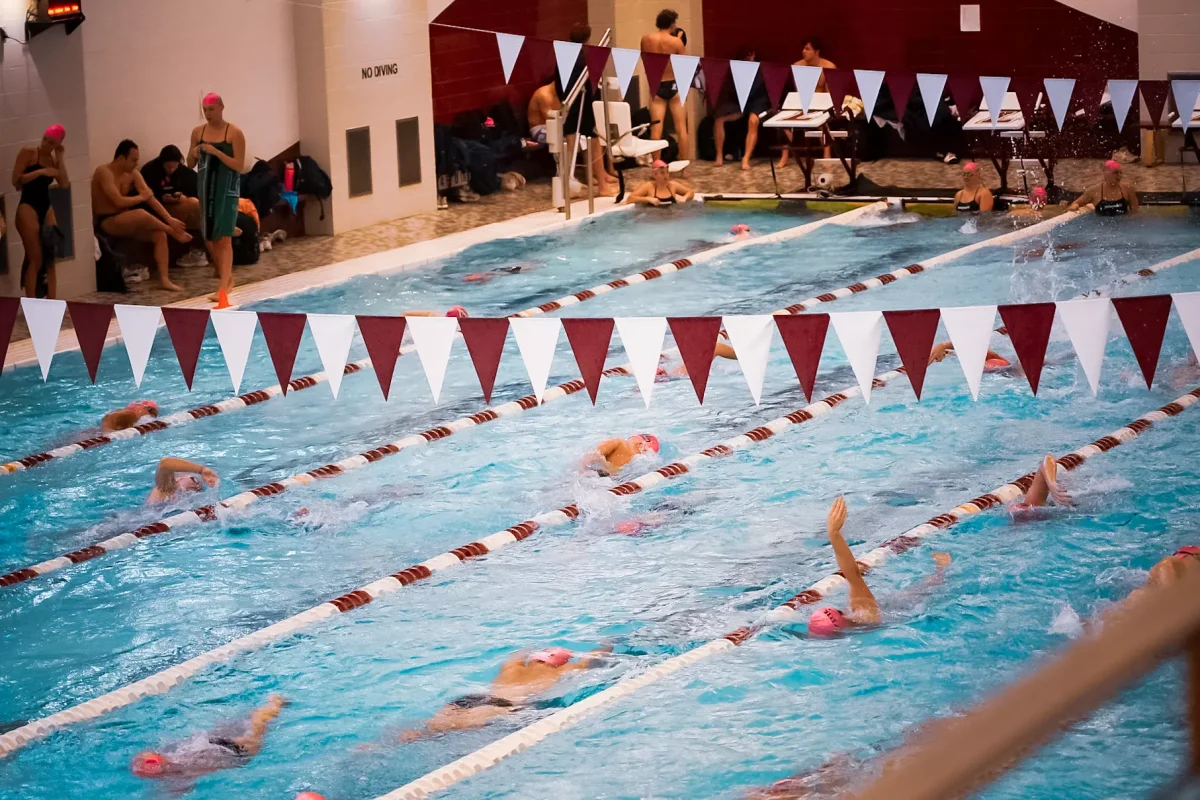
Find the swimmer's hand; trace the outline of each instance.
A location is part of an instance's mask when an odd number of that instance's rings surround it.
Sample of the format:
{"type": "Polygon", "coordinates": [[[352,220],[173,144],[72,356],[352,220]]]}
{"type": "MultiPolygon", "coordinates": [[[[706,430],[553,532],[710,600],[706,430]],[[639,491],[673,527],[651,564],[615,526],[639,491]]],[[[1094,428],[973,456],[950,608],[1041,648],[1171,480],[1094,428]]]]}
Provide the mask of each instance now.
{"type": "Polygon", "coordinates": [[[829,531],[835,531],[840,532],[844,523],[846,516],[846,508],[843,497],[839,495],[835,500],[829,512],[827,519],[827,526],[829,531]]]}
{"type": "Polygon", "coordinates": [[[944,342],[935,345],[930,354],[929,364],[942,362],[946,358],[949,353],[953,352],[953,346],[951,342],[944,342]]]}
{"type": "Polygon", "coordinates": [[[945,552],[933,552],[932,556],[939,571],[949,566],[952,562],[952,558],[950,554],[945,552]]]}
{"type": "Polygon", "coordinates": [[[219,476],[210,467],[202,467],[199,473],[205,484],[206,484],[211,488],[216,488],[220,482],[219,476]]]}
{"type": "Polygon", "coordinates": [[[1065,506],[1073,506],[1074,502],[1072,497],[1057,481],[1049,482],[1049,491],[1051,496],[1058,505],[1065,506]]]}

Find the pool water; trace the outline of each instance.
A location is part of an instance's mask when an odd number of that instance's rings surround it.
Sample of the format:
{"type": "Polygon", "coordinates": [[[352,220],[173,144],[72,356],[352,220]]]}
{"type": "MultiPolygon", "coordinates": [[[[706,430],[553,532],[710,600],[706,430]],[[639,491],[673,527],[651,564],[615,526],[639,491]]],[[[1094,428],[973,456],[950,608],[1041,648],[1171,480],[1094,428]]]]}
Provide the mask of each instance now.
{"type": "MultiPolygon", "coordinates": [[[[1184,369],[1189,343],[1173,317],[1154,390],[1147,391],[1116,323],[1097,399],[1092,397],[1064,336],[1056,330],[1037,399],[1023,381],[993,373],[973,403],[954,359],[930,368],[920,404],[902,379],[816,420],[643,496],[616,498],[603,491],[613,482],[578,475],[581,456],[600,438],[646,430],[664,440],[659,459],[640,458],[628,475],[700,450],[806,404],[776,338],[761,407],[754,408],[736,364],[717,362],[702,408],[686,380],[657,385],[648,410],[631,379],[606,379],[594,411],[584,392],[227,515],[0,593],[0,723],[43,716],[155,672],[357,586],[565,503],[580,500],[584,517],[200,674],[170,692],[65,730],[0,761],[0,798],[153,797],[156,789],[128,774],[131,755],[234,719],[275,691],[291,699],[261,754],[244,767],[200,779],[194,797],[276,798],[312,788],[333,800],[375,797],[547,713],[521,711],[484,730],[362,751],[463,694],[484,691],[499,664],[516,649],[556,644],[579,649],[614,645],[605,667],[571,676],[545,699],[550,708],[567,704],[749,622],[834,569],[823,522],[832,497],[844,492],[851,510],[846,533],[857,553],[1032,469],[1042,454],[1078,448],[1200,383],[1184,369]],[[640,537],[613,535],[618,521],[649,512],[663,522],[640,537]]],[[[743,646],[670,677],[452,790],[462,797],[733,797],[844,753],[862,759],[901,741],[908,727],[961,708],[1067,642],[1085,619],[1137,586],[1155,560],[1197,539],[1195,409],[1090,462],[1066,479],[1078,507],[1014,527],[1002,512],[979,514],[868,576],[892,624],[831,642],[808,640],[801,625],[768,631],[743,646]],[[955,556],[942,584],[917,598],[905,594],[931,575],[933,546],[955,556]]],[[[0,480],[0,557],[6,570],[49,557],[162,516],[141,506],[157,459],[170,453],[217,465],[224,497],[482,408],[466,352],[455,349],[440,404],[433,406],[416,358],[400,359],[390,404],[383,403],[372,375],[346,378],[337,406],[324,386],[33,469],[0,480]]],[[[571,314],[762,313],[995,234],[961,231],[961,222],[889,214],[859,226],[828,226],[796,242],[757,247],[568,309],[571,314]]],[[[749,215],[705,212],[604,228],[620,214],[568,235],[492,245],[380,285],[368,279],[279,303],[276,308],[377,313],[465,302],[457,272],[531,252],[546,268],[472,288],[468,306],[487,314],[516,310],[661,262],[671,249],[713,240],[749,215]],[[634,248],[652,227],[658,258],[610,260],[607,248],[634,248]],[[558,255],[575,264],[580,278],[553,274],[558,255]]],[[[1012,247],[988,248],[929,272],[822,307],[831,311],[1066,298],[1195,246],[1193,218],[1120,222],[1081,219],[1012,247]]],[[[1109,706],[988,791],[996,798],[1143,797],[1173,776],[1185,748],[1178,671],[1169,667],[1109,706]]],[[[131,397],[123,352],[107,350],[98,388],[82,391],[78,356],[59,356],[51,382],[41,386],[34,368],[4,376],[16,424],[0,433],[5,452],[21,455],[131,397]]],[[[168,409],[222,396],[219,354],[206,345],[195,394],[185,395],[162,336],[143,386],[168,409]]],[[[1184,265],[1127,288],[1139,294],[1200,289],[1195,266],[1184,265]]],[[[817,381],[821,395],[855,383],[832,334],[817,381]]],[[[529,391],[511,336],[497,384],[497,403],[529,391]]],[[[274,383],[268,360],[256,357],[247,371],[247,389],[274,383]]],[[[576,377],[569,350],[561,340],[551,382],[576,377]]],[[[755,230],[799,225],[812,217],[763,215],[755,230]]],[[[320,368],[306,335],[296,375],[320,368]]],[[[879,371],[896,363],[886,336],[879,371]]],[[[616,336],[609,364],[625,360],[616,336]]]]}

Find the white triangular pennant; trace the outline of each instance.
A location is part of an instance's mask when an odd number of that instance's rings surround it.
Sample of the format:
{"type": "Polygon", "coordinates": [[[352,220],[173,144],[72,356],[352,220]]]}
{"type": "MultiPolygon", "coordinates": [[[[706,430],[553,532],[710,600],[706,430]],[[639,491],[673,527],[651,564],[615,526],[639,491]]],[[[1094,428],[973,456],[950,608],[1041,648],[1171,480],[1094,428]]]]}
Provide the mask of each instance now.
{"type": "Polygon", "coordinates": [[[973,399],[977,400],[988,347],[993,330],[997,307],[993,305],[977,306],[941,309],[941,315],[952,342],[954,350],[970,389],[973,399]]]}
{"type": "Polygon", "coordinates": [[[559,76],[559,82],[564,91],[569,91],[571,87],[567,85],[573,71],[582,47],[582,43],[566,42],[555,40],[553,44],[559,76]]]}
{"type": "Polygon", "coordinates": [[[1106,298],[1093,298],[1060,302],[1056,303],[1057,312],[1065,327],[1094,396],[1098,393],[1099,381],[1107,343],[1112,312],[1110,300],[1106,298]]]}
{"type": "Polygon", "coordinates": [[[115,304],[114,309],[135,380],[135,385],[140,387],[159,324],[162,318],[160,308],[153,306],[115,304]]]}
{"type": "Polygon", "coordinates": [[[1192,124],[1193,113],[1196,107],[1197,101],[1200,96],[1200,80],[1173,80],[1172,85],[1172,91],[1183,129],[1187,131],[1192,124]]]}
{"type": "Polygon", "coordinates": [[[807,114],[812,102],[816,88],[822,76],[822,68],[814,66],[793,65],[791,70],[803,112],[807,114]]]}
{"type": "Polygon", "coordinates": [[[687,96],[699,65],[700,60],[698,56],[671,54],[670,60],[679,94],[680,103],[686,103],[687,96]]]}
{"type": "Polygon", "coordinates": [[[433,396],[434,402],[438,402],[451,350],[457,331],[457,319],[448,317],[406,317],[407,327],[410,332],[433,396]]]}
{"type": "Polygon", "coordinates": [[[649,407],[667,324],[666,317],[646,317],[644,318],[615,318],[615,324],[646,406],[649,407]]]}
{"type": "Polygon", "coordinates": [[[622,99],[626,96],[630,83],[640,58],[640,51],[623,48],[612,48],[610,54],[615,72],[618,78],[620,95],[622,99]]]}
{"type": "Polygon", "coordinates": [[[754,315],[752,316],[727,316],[723,318],[723,324],[737,357],[737,361],[756,405],[760,403],[767,361],[775,325],[773,315],[754,315]]]}
{"type": "Polygon", "coordinates": [[[355,329],[355,319],[352,315],[320,314],[307,314],[309,328],[313,336],[333,397],[337,399],[355,329]]]}
{"type": "Polygon", "coordinates": [[[1126,120],[1138,87],[1138,80],[1108,80],[1108,91],[1119,133],[1121,131],[1126,120]]]}
{"type": "Polygon", "coordinates": [[[873,112],[885,75],[883,71],[853,69],[853,71],[864,107],[865,118],[870,122],[873,112]]]}
{"type": "Polygon", "coordinates": [[[1047,98],[1051,106],[1059,130],[1063,129],[1075,83],[1075,79],[1056,79],[1046,78],[1044,82],[1047,98]]]}
{"type": "Polygon", "coordinates": [[[740,110],[744,112],[749,95],[759,68],[759,62],[735,60],[730,60],[730,70],[732,75],[740,110]]]}
{"type": "Polygon", "coordinates": [[[22,297],[21,306],[44,381],[46,380],[55,351],[63,317],[66,309],[65,301],[61,300],[26,298],[22,297]]]}
{"type": "Polygon", "coordinates": [[[857,380],[865,402],[869,403],[879,348],[883,319],[880,311],[861,311],[830,313],[830,319],[857,380]]]}
{"type": "Polygon", "coordinates": [[[235,394],[239,393],[255,329],[257,325],[257,314],[253,312],[222,310],[214,310],[209,314],[232,382],[235,394]]]}
{"type": "Polygon", "coordinates": [[[1200,292],[1172,293],[1173,304],[1181,320],[1195,356],[1200,360],[1200,292]]]}
{"type": "Polygon", "coordinates": [[[495,35],[504,73],[505,83],[509,83],[516,62],[524,42],[524,36],[496,32],[495,35]]]}
{"type": "Polygon", "coordinates": [[[988,109],[988,112],[992,122],[992,127],[996,127],[999,123],[1000,115],[1003,109],[1003,105],[1010,81],[1010,77],[996,77],[980,76],[979,80],[988,109]]]}
{"type": "Polygon", "coordinates": [[[514,318],[509,321],[515,337],[538,403],[542,402],[561,328],[561,320],[556,317],[539,317],[535,318],[514,318]]]}
{"type": "Polygon", "coordinates": [[[939,74],[917,73],[916,78],[918,86],[927,115],[929,126],[933,125],[944,91],[947,78],[946,74],[939,74]]]}

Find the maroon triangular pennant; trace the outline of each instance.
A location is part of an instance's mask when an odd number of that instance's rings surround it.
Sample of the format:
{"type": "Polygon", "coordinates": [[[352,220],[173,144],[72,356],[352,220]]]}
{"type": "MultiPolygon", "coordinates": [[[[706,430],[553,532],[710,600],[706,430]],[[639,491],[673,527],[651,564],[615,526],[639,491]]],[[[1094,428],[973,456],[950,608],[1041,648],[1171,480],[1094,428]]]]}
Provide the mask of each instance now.
{"type": "Polygon", "coordinates": [[[98,366],[107,336],[109,326],[114,314],[113,305],[67,301],[67,307],[76,336],[92,383],[95,383],[98,366]]]}
{"type": "Polygon", "coordinates": [[[1013,78],[1010,82],[1009,90],[1016,95],[1023,117],[1026,128],[1030,129],[1035,119],[1037,98],[1043,90],[1042,80],[1037,78],[1013,78]]]}
{"type": "Polygon", "coordinates": [[[714,355],[717,338],[721,327],[721,317],[674,317],[667,320],[698,400],[702,406],[714,355]]]}
{"type": "Polygon", "coordinates": [[[903,120],[916,80],[916,73],[888,71],[885,75],[885,82],[891,95],[896,112],[897,121],[903,120]]]}
{"type": "Polygon", "coordinates": [[[829,314],[804,314],[795,316],[775,315],[775,321],[807,400],[811,402],[816,373],[821,357],[829,323],[829,314]]]}
{"type": "Polygon", "coordinates": [[[1118,314],[1147,385],[1150,389],[1155,374],[1172,302],[1170,295],[1113,298],[1112,303],[1118,314]]]}
{"type": "Polygon", "coordinates": [[[258,318],[274,367],[283,394],[286,395],[293,367],[307,318],[304,313],[258,312],[258,318]]]}
{"type": "Polygon", "coordinates": [[[592,402],[595,406],[598,390],[611,340],[614,324],[613,319],[597,318],[563,318],[562,323],[576,361],[592,402]]]}
{"type": "Polygon", "coordinates": [[[484,318],[462,317],[459,321],[459,328],[462,334],[482,389],[486,402],[490,405],[498,367],[508,330],[509,323],[507,318],[484,318]]]}
{"type": "Polygon", "coordinates": [[[1055,315],[1055,304],[1051,302],[1013,305],[999,305],[1000,315],[1032,391],[1036,396],[1055,315]]]}
{"type": "Polygon", "coordinates": [[[3,297],[0,301],[0,369],[2,369],[6,356],[20,303],[19,298],[3,297]]]}
{"type": "Polygon", "coordinates": [[[977,76],[952,75],[948,77],[947,84],[956,107],[960,121],[965,123],[978,111],[980,102],[983,98],[982,87],[977,76]]]}
{"type": "Polygon", "coordinates": [[[669,62],[669,54],[655,53],[643,51],[641,57],[649,87],[650,96],[654,97],[657,93],[667,66],[669,62]]]}
{"type": "Polygon", "coordinates": [[[1140,80],[1139,87],[1142,97],[1146,104],[1152,126],[1156,128],[1161,126],[1169,90],[1169,82],[1165,80],[1140,80]]]}
{"type": "Polygon", "coordinates": [[[1069,109],[1068,121],[1082,108],[1085,119],[1089,122],[1094,122],[1099,119],[1102,98],[1107,86],[1107,80],[1102,78],[1089,78],[1085,79],[1077,79],[1069,109]]]}
{"type": "Polygon", "coordinates": [[[402,317],[360,315],[356,317],[363,340],[385,400],[388,398],[396,361],[400,354],[400,349],[407,321],[402,317]]]}
{"type": "Polygon", "coordinates": [[[772,109],[779,109],[784,90],[791,77],[791,71],[789,65],[764,62],[759,66],[770,101],[772,109]]]}
{"type": "Polygon", "coordinates": [[[916,397],[920,400],[929,360],[940,319],[940,309],[922,310],[884,311],[883,315],[904,368],[916,397]]]}
{"type": "Polygon", "coordinates": [[[585,58],[585,62],[588,72],[588,81],[594,91],[598,88],[610,56],[610,48],[592,45],[585,45],[583,49],[585,58]]]}
{"type": "Polygon", "coordinates": [[[209,313],[208,309],[193,309],[162,307],[162,315],[188,389],[191,390],[199,354],[208,325],[209,313]]]}
{"type": "Polygon", "coordinates": [[[705,82],[705,94],[710,108],[715,108],[719,100],[720,92],[730,72],[729,60],[705,57],[701,59],[700,66],[705,82]]]}
{"type": "Polygon", "coordinates": [[[856,81],[852,70],[825,68],[823,74],[832,100],[834,117],[839,115],[843,107],[846,95],[857,95],[856,81]]]}
{"type": "Polygon", "coordinates": [[[543,85],[548,77],[557,82],[557,64],[552,41],[530,37],[526,37],[518,56],[517,67],[524,70],[528,79],[538,85],[543,85]]]}

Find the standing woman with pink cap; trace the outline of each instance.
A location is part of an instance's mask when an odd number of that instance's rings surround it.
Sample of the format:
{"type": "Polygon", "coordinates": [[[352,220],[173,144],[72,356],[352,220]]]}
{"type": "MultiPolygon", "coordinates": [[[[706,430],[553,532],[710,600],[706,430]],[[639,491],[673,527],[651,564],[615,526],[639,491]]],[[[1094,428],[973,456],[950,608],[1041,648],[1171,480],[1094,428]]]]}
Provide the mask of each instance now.
{"type": "Polygon", "coordinates": [[[53,238],[45,235],[57,226],[55,213],[51,205],[50,188],[53,183],[64,189],[70,185],[64,152],[65,127],[56,123],[46,129],[38,146],[21,148],[13,168],[12,184],[21,193],[16,212],[15,224],[25,252],[25,267],[22,278],[24,294],[29,297],[37,297],[40,272],[45,271],[47,297],[56,297],[56,279],[53,254],[46,245],[53,245],[53,238]]]}
{"type": "Polygon", "coordinates": [[[233,288],[232,265],[232,238],[235,231],[241,174],[245,163],[246,146],[244,133],[236,126],[224,120],[224,100],[214,92],[203,97],[202,108],[206,122],[192,131],[187,162],[190,167],[198,167],[199,197],[201,205],[202,237],[209,247],[219,280],[218,294],[211,299],[218,299],[220,291],[230,292],[233,288]]]}
{"type": "Polygon", "coordinates": [[[975,214],[992,211],[994,206],[994,198],[990,190],[982,184],[978,170],[978,165],[974,162],[968,162],[962,166],[963,181],[964,187],[957,192],[954,198],[957,212],[961,214],[975,214]]]}

